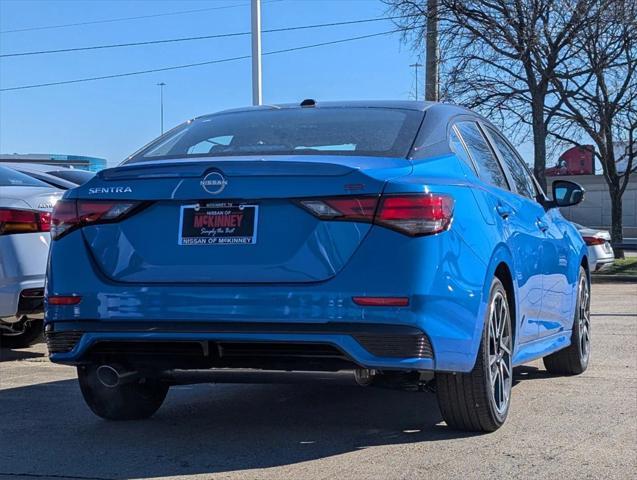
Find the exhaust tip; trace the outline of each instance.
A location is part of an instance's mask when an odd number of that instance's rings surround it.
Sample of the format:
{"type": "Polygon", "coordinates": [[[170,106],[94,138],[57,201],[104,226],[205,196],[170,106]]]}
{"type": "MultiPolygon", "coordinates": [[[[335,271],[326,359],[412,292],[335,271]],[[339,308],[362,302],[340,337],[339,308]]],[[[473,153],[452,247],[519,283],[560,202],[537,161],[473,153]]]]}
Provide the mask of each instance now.
{"type": "Polygon", "coordinates": [[[114,388],[118,386],[120,382],[120,375],[118,371],[113,367],[108,365],[102,365],[98,367],[96,372],[97,378],[101,384],[108,388],[114,388]]]}

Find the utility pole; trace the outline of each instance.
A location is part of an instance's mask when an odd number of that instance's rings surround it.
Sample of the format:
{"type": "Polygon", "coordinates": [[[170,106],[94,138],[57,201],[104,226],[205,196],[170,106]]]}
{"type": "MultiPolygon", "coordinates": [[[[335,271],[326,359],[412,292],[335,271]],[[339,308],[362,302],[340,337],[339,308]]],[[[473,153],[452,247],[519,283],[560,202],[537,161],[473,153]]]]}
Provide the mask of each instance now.
{"type": "Polygon", "coordinates": [[[426,48],[426,67],[425,90],[425,100],[430,101],[438,101],[439,97],[439,76],[438,72],[439,62],[438,37],[438,0],[427,0],[427,15],[426,48]]]}
{"type": "Polygon", "coordinates": [[[418,100],[418,88],[419,78],[418,71],[419,67],[422,67],[423,65],[417,62],[416,63],[409,65],[409,66],[414,68],[415,72],[415,100],[418,100]]]}
{"type": "Polygon", "coordinates": [[[252,57],[252,91],[253,105],[262,105],[262,79],[261,56],[261,0],[252,0],[251,7],[251,17],[252,57]]]}
{"type": "Polygon", "coordinates": [[[165,87],[167,83],[161,82],[156,84],[156,85],[160,87],[160,116],[161,132],[162,136],[164,132],[164,97],[163,93],[164,89],[164,85],[165,87]]]}

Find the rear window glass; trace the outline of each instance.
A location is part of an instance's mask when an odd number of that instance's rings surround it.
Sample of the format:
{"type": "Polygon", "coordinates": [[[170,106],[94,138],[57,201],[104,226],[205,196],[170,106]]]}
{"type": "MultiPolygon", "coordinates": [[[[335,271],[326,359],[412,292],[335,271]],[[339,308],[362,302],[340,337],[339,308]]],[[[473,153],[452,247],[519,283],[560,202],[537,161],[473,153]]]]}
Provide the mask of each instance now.
{"type": "Polygon", "coordinates": [[[6,167],[0,166],[0,186],[17,186],[40,187],[45,187],[49,188],[51,187],[47,184],[30,176],[6,167]]]}
{"type": "Polygon", "coordinates": [[[423,113],[418,111],[386,108],[318,108],[287,108],[272,110],[257,110],[213,115],[197,119],[174,129],[131,158],[126,163],[168,158],[184,158],[212,156],[267,155],[355,155],[389,157],[406,157],[417,133],[423,113]]]}

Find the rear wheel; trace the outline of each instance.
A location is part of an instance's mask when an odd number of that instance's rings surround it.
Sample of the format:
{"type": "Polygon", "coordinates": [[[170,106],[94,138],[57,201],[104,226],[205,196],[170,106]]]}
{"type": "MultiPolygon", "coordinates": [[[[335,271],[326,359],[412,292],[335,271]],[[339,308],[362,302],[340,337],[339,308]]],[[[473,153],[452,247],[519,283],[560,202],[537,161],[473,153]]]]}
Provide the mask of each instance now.
{"type": "Polygon", "coordinates": [[[86,403],[93,412],[100,417],[110,420],[129,420],[144,419],[153,415],[161,406],[169,389],[168,385],[155,379],[143,379],[121,384],[114,387],[107,387],[98,380],[96,365],[87,365],[78,367],[78,378],[82,394],[86,403]]]}
{"type": "Polygon", "coordinates": [[[25,348],[37,342],[41,337],[43,333],[43,320],[39,319],[30,319],[25,316],[19,322],[13,323],[3,323],[0,327],[0,347],[5,348],[25,348]]]}
{"type": "Polygon", "coordinates": [[[571,340],[571,346],[547,356],[543,358],[543,362],[548,372],[553,374],[564,375],[575,375],[583,373],[587,368],[590,356],[590,288],[587,276],[585,270],[580,266],[578,281],[577,300],[574,317],[571,340]]]}
{"type": "Polygon", "coordinates": [[[440,373],[436,375],[436,388],[440,409],[443,417],[449,427],[461,430],[491,432],[496,430],[503,424],[507,417],[510,403],[512,383],[512,351],[513,339],[511,327],[511,318],[506,291],[500,280],[495,278],[492,283],[480,347],[473,370],[468,373],[440,373]]]}

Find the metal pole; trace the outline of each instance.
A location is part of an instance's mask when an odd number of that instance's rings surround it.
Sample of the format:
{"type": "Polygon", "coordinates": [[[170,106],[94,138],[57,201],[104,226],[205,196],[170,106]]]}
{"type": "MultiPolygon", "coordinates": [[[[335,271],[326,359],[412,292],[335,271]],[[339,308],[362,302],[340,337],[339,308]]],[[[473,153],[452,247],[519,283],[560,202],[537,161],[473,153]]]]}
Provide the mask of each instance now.
{"type": "Polygon", "coordinates": [[[162,136],[164,132],[164,103],[163,90],[166,83],[162,82],[158,83],[157,82],[157,86],[160,86],[160,115],[161,131],[162,136]]]}
{"type": "Polygon", "coordinates": [[[262,78],[261,55],[261,0],[252,0],[251,10],[252,34],[252,91],[253,105],[262,105],[262,78]]]}
{"type": "Polygon", "coordinates": [[[423,66],[423,65],[419,63],[415,63],[408,66],[415,68],[415,100],[418,100],[418,87],[419,79],[418,72],[418,68],[423,66]]]}
{"type": "Polygon", "coordinates": [[[438,77],[439,57],[438,44],[438,0],[427,0],[427,22],[426,45],[426,68],[425,91],[425,100],[432,101],[438,101],[439,96],[438,77]]]}

